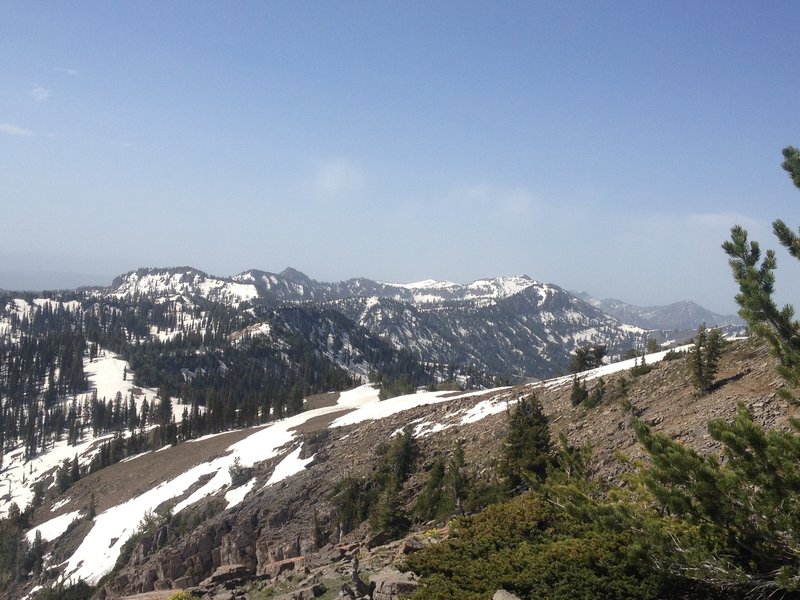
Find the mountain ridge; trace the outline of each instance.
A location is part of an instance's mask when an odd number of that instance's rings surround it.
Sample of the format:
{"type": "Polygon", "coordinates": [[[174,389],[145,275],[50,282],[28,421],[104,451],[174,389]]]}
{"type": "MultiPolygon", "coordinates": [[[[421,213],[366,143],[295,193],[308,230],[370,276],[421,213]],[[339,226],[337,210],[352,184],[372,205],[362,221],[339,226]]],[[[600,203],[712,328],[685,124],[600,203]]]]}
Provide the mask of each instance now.
{"type": "MultiPolygon", "coordinates": [[[[190,266],[178,267],[144,267],[119,275],[112,281],[111,288],[119,288],[133,275],[175,273],[180,270],[184,278],[192,275],[214,281],[243,283],[255,285],[260,294],[284,301],[323,301],[374,296],[414,302],[418,304],[465,300],[498,299],[508,297],[536,285],[548,286],[526,275],[480,278],[465,284],[444,280],[429,279],[408,283],[399,283],[356,277],[336,282],[320,282],[289,266],[278,274],[253,268],[228,276],[216,276],[190,266]],[[414,290],[423,290],[426,294],[414,294],[414,290]],[[468,294],[472,291],[482,289],[483,293],[468,294]]],[[[625,323],[647,329],[684,329],[705,322],[710,326],[743,323],[737,315],[724,315],[708,310],[690,299],[663,305],[639,306],[614,298],[600,299],[583,291],[569,293],[625,323]],[[688,316],[679,320],[681,312],[688,316]]]]}
{"type": "Polygon", "coordinates": [[[685,300],[663,305],[639,306],[614,298],[598,299],[585,292],[574,292],[577,296],[607,313],[624,322],[648,329],[667,329],[684,330],[696,328],[701,322],[710,327],[729,325],[744,326],[744,321],[737,315],[722,315],[709,310],[690,300],[685,300]]]}
{"type": "MultiPolygon", "coordinates": [[[[316,281],[292,267],[276,274],[253,269],[228,277],[217,277],[190,266],[142,268],[117,276],[109,287],[91,288],[87,295],[105,302],[156,303],[157,323],[143,313],[135,318],[143,320],[137,336],[164,342],[210,333],[220,326],[210,321],[221,318],[221,312],[212,306],[222,306],[239,329],[225,334],[243,338],[284,331],[280,306],[307,306],[308,318],[317,318],[326,314],[310,307],[337,311],[376,338],[386,340],[396,352],[408,351],[422,364],[455,366],[520,380],[529,377],[546,377],[567,370],[570,354],[581,344],[605,344],[612,358],[642,347],[650,336],[660,342],[687,339],[701,322],[721,323],[726,320],[689,302],[679,305],[693,310],[649,311],[661,316],[659,322],[641,320],[645,310],[623,303],[605,304],[586,295],[576,294],[550,283],[542,283],[525,275],[478,279],[468,284],[431,280],[400,284],[357,278],[331,283],[316,281]]],[[[316,352],[339,356],[332,348],[350,347],[346,339],[328,339],[316,352]]],[[[342,328],[324,326],[335,338],[345,334],[342,328]]],[[[338,366],[349,370],[347,354],[342,356],[338,366]]],[[[358,367],[353,373],[364,374],[367,367],[358,367]]]]}

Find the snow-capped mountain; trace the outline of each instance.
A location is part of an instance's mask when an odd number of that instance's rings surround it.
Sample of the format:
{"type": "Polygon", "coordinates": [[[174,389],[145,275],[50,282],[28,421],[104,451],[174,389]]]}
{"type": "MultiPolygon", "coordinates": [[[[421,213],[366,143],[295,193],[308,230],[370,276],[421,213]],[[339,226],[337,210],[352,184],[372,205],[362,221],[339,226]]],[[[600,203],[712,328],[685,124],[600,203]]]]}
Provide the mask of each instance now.
{"type": "MultiPolygon", "coordinates": [[[[646,331],[625,324],[555,285],[540,283],[526,276],[487,278],[467,284],[430,280],[404,284],[382,282],[359,278],[333,283],[318,282],[291,268],[279,273],[250,270],[228,278],[212,277],[194,268],[174,269],[141,269],[116,278],[109,293],[116,298],[148,298],[158,303],[178,300],[192,304],[212,301],[236,310],[245,307],[257,320],[265,318],[267,307],[274,307],[270,317],[275,318],[275,307],[289,305],[318,306],[341,314],[379,339],[386,341],[397,351],[409,351],[421,363],[466,367],[502,375],[543,377],[566,369],[570,353],[579,345],[590,343],[608,343],[611,355],[620,354],[642,343],[646,331]]],[[[177,331],[159,330],[159,336],[173,336],[177,331]]]]}
{"type": "Polygon", "coordinates": [[[165,299],[177,296],[193,296],[236,306],[243,301],[254,300],[259,294],[254,284],[234,281],[228,278],[217,278],[190,267],[164,269],[139,269],[116,278],[111,284],[111,294],[119,298],[128,298],[140,296],[165,299]]]}
{"type": "Polygon", "coordinates": [[[526,276],[516,277],[501,277],[478,280],[466,285],[445,281],[429,280],[405,284],[374,281],[364,278],[356,278],[334,283],[317,282],[297,270],[289,268],[277,274],[254,270],[250,270],[234,276],[231,280],[244,284],[252,284],[257,288],[261,297],[285,301],[327,301],[344,299],[377,297],[418,304],[429,304],[460,301],[493,301],[513,295],[537,283],[526,276]]]}
{"type": "MultiPolygon", "coordinates": [[[[464,284],[430,279],[412,283],[392,283],[357,277],[339,282],[319,282],[290,267],[277,274],[253,269],[228,277],[216,277],[190,267],[141,269],[117,277],[109,289],[96,292],[119,300],[143,298],[162,305],[169,304],[180,316],[150,332],[163,341],[191,333],[199,333],[215,326],[197,315],[206,311],[210,302],[237,313],[244,326],[234,337],[258,335],[276,331],[277,307],[292,305],[317,306],[340,314],[397,350],[409,351],[421,363],[458,366],[503,375],[544,377],[565,370],[571,353],[579,344],[606,343],[612,356],[642,345],[645,338],[684,339],[703,321],[710,326],[739,322],[737,318],[716,315],[689,301],[662,307],[638,307],[616,300],[599,300],[583,293],[573,293],[525,276],[487,278],[464,284]]],[[[330,348],[348,348],[349,341],[338,341],[333,333],[318,352],[335,357],[338,365],[362,377],[368,367],[349,364],[330,348]]]]}
{"type": "Polygon", "coordinates": [[[541,376],[564,370],[575,347],[590,343],[608,343],[611,354],[620,354],[639,343],[645,334],[643,330],[623,324],[554,285],[544,285],[528,280],[531,284],[506,297],[484,296],[476,300],[462,300],[438,305],[430,303],[412,304],[386,298],[357,298],[331,303],[339,310],[371,331],[380,335],[397,348],[407,348],[422,360],[439,363],[476,365],[498,374],[522,376],[527,375],[541,376]]]}
{"type": "MultiPolygon", "coordinates": [[[[253,269],[230,277],[213,276],[191,267],[139,269],[117,277],[109,288],[96,288],[82,295],[83,300],[68,299],[73,309],[82,302],[84,310],[109,311],[108,303],[115,305],[113,310],[132,313],[120,335],[131,341],[157,340],[194,347],[212,338],[240,345],[256,338],[292,370],[307,351],[354,377],[362,379],[379,367],[370,357],[389,356],[375,350],[380,343],[397,352],[408,352],[417,362],[435,367],[519,378],[549,376],[566,370],[571,353],[580,345],[592,343],[608,345],[611,357],[641,346],[646,338],[676,339],[675,330],[681,331],[680,340],[699,323],[718,324],[726,320],[689,302],[662,307],[639,308],[617,301],[602,301],[568,292],[553,284],[541,283],[527,276],[485,278],[468,284],[431,280],[408,283],[387,283],[359,277],[335,283],[318,282],[291,267],[277,274],[253,269]]],[[[181,370],[184,378],[201,367],[187,352],[181,370]]],[[[7,314],[20,313],[10,293],[7,314]]],[[[0,313],[0,334],[10,328],[0,313]]]]}

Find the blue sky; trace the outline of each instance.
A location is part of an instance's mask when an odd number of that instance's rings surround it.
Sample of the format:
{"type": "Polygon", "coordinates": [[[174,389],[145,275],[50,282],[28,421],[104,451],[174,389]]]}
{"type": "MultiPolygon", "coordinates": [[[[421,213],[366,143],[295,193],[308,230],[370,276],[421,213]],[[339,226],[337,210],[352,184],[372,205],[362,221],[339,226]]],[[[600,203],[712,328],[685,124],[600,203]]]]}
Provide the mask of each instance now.
{"type": "MultiPolygon", "coordinates": [[[[403,282],[432,278],[466,282],[486,276],[518,274],[640,304],[660,304],[691,298],[717,311],[734,312],[734,288],[720,244],[738,222],[766,247],[775,247],[769,225],[776,216],[800,225],[800,195],[780,168],[782,147],[800,144],[799,5],[795,2],[25,2],[0,3],[0,288],[43,287],[109,282],[114,275],[143,266],[191,265],[219,276],[256,268],[277,272],[290,265],[321,281],[360,276],[403,282]]],[[[800,296],[800,266],[779,251],[778,287],[788,301],[800,296]]]]}

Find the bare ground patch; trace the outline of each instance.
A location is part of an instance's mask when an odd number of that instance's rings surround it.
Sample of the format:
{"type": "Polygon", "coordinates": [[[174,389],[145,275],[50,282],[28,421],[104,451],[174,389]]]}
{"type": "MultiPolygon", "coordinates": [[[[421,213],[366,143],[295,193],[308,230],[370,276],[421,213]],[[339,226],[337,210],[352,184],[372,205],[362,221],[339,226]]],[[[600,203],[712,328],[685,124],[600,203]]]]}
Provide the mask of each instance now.
{"type": "Polygon", "coordinates": [[[46,504],[34,514],[34,524],[38,524],[61,514],[76,510],[85,510],[89,505],[91,493],[95,495],[96,509],[100,512],[138,496],[160,484],[173,479],[195,466],[209,461],[224,454],[231,445],[252,434],[258,428],[252,428],[225,433],[197,441],[182,443],[177,446],[148,453],[127,461],[115,464],[83,477],[62,495],[54,499],[54,503],[67,497],[71,500],[52,513],[50,504],[46,504]]]}
{"type": "Polygon", "coordinates": [[[314,433],[327,428],[334,420],[355,409],[343,408],[342,410],[312,418],[291,429],[301,435],[305,434],[314,433]]]}
{"type": "Polygon", "coordinates": [[[311,410],[321,408],[325,408],[333,406],[338,402],[341,394],[338,392],[329,392],[325,393],[317,394],[306,397],[304,403],[304,410],[311,410]]]}

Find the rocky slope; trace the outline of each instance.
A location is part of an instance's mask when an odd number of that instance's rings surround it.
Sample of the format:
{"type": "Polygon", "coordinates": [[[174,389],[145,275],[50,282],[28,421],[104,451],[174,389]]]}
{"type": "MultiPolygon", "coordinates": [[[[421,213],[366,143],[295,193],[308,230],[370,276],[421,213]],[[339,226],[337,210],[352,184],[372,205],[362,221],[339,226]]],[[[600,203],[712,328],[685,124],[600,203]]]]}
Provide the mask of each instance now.
{"type": "MultiPolygon", "coordinates": [[[[467,468],[474,474],[491,475],[507,426],[506,407],[521,395],[536,392],[550,418],[553,438],[563,433],[572,444],[592,443],[595,476],[614,479],[630,466],[620,460],[620,453],[636,459],[642,456],[629,423],[634,414],[661,431],[701,451],[715,450],[704,426],[709,419],[732,416],[739,401],[749,406],[758,422],[768,427],[788,428],[789,417],[797,414],[797,408],[788,405],[775,394],[781,384],[765,351],[750,341],[735,341],[724,351],[716,388],[707,396],[697,397],[690,385],[685,358],[663,362],[648,374],[636,378],[626,371],[602,375],[608,390],[623,378],[628,381],[626,395],[589,410],[570,405],[570,378],[533,385],[493,390],[481,395],[438,396],[434,403],[414,406],[381,418],[361,420],[349,424],[344,411],[336,408],[334,396],[317,398],[313,402],[331,405],[334,412],[297,425],[295,433],[303,441],[299,457],[312,459],[298,473],[267,486],[277,467],[296,446],[294,441],[268,460],[254,463],[250,491],[239,503],[226,511],[224,499],[232,491],[227,487],[193,505],[181,521],[168,520],[137,540],[127,560],[102,585],[97,597],[114,597],[161,589],[195,587],[211,598],[264,597],[268,589],[298,598],[335,597],[344,583],[354,587],[353,568],[358,557],[362,579],[377,577],[381,586],[392,577],[378,571],[399,561],[405,553],[444,534],[432,523],[416,523],[413,537],[393,543],[365,524],[344,535],[336,526],[336,510],[330,496],[344,476],[368,474],[375,468],[374,448],[408,424],[412,425],[421,450],[419,467],[403,488],[402,497],[409,508],[423,486],[435,455],[450,455],[455,439],[463,443],[467,468]],[[336,427],[329,427],[331,419],[344,416],[336,427]]],[[[164,480],[172,469],[207,460],[250,433],[240,432],[183,445],[110,467],[79,481],[69,494],[69,505],[58,497],[36,511],[37,523],[87,504],[90,493],[94,493],[100,511],[164,480]],[[152,474],[145,480],[134,473],[152,474]]],[[[84,520],[49,546],[54,557],[66,557],[86,535],[91,523],[84,520]]],[[[590,390],[602,371],[586,374],[590,390]]]]}

